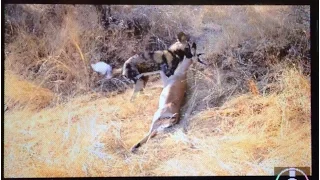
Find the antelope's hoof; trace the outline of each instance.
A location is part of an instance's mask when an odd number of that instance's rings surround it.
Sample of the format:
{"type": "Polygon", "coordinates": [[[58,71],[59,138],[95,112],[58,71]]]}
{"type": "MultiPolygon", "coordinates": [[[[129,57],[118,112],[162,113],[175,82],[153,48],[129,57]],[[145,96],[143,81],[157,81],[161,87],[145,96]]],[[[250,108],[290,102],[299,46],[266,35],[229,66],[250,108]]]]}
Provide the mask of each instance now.
{"type": "Polygon", "coordinates": [[[136,147],[138,146],[134,146],[130,149],[131,153],[136,153],[138,148],[136,147]]]}
{"type": "Polygon", "coordinates": [[[134,145],[131,149],[130,151],[133,153],[135,153],[137,150],[141,145],[139,142],[138,144],[134,145]]]}

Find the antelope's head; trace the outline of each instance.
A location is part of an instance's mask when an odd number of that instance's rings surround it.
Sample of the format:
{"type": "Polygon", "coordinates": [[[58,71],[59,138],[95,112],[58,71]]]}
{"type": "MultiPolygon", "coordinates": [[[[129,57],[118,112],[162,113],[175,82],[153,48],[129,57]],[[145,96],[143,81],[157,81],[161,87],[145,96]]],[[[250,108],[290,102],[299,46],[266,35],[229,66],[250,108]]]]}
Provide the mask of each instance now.
{"type": "Polygon", "coordinates": [[[193,43],[191,49],[192,59],[197,61],[202,64],[207,65],[207,64],[203,62],[200,58],[201,55],[203,55],[203,53],[199,53],[197,54],[196,50],[197,48],[196,43],[193,43]]]}

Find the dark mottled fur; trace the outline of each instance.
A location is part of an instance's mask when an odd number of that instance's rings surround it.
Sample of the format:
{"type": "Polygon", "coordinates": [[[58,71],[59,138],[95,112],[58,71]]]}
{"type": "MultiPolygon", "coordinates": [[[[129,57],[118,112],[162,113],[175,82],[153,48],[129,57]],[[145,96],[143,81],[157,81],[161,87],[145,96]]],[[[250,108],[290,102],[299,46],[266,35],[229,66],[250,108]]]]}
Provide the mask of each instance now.
{"type": "Polygon", "coordinates": [[[142,76],[141,79],[137,79],[136,76],[142,73],[158,71],[160,70],[160,65],[166,64],[165,73],[168,77],[174,74],[174,72],[178,65],[183,59],[185,57],[190,58],[192,57],[190,45],[187,41],[187,36],[182,32],[178,34],[178,41],[169,47],[169,49],[161,51],[146,52],[135,55],[131,57],[124,63],[122,75],[131,80],[135,82],[135,88],[134,93],[139,91],[143,89],[147,82],[148,78],[142,76]],[[142,80],[144,82],[138,82],[142,80]]]}

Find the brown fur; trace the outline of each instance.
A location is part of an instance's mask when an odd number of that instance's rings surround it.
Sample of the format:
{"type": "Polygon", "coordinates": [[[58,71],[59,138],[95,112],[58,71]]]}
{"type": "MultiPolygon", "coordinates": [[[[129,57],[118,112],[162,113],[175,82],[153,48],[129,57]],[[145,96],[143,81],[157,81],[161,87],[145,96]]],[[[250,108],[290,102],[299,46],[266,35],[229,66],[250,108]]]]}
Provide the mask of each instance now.
{"type": "MultiPolygon", "coordinates": [[[[184,101],[185,94],[187,85],[186,74],[187,76],[187,71],[194,59],[194,58],[190,59],[185,59],[181,62],[173,75],[168,78],[161,70],[160,73],[161,77],[164,83],[164,88],[160,96],[159,103],[159,107],[154,115],[151,127],[149,133],[142,140],[132,147],[131,151],[134,152],[138,148],[144,143],[146,143],[149,139],[153,137],[159,132],[166,128],[178,123],[180,116],[180,109],[184,101]]],[[[193,48],[193,54],[196,58],[196,46],[194,43],[193,48]]]]}

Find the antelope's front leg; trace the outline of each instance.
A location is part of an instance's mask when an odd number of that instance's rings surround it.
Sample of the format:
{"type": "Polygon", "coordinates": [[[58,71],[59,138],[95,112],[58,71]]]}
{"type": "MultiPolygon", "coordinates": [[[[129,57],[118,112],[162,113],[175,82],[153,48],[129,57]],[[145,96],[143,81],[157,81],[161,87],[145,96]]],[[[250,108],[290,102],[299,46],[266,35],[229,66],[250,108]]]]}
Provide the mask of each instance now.
{"type": "Polygon", "coordinates": [[[160,71],[154,71],[152,72],[148,72],[142,73],[136,76],[135,79],[139,79],[144,76],[145,77],[156,74],[160,73],[160,71]]]}
{"type": "Polygon", "coordinates": [[[137,80],[141,78],[143,76],[144,76],[143,72],[142,74],[140,74],[135,77],[137,80]]]}
{"type": "Polygon", "coordinates": [[[161,68],[160,75],[163,85],[163,87],[165,87],[167,83],[168,78],[165,73],[167,70],[167,65],[165,64],[163,64],[159,67],[161,68]]]}

